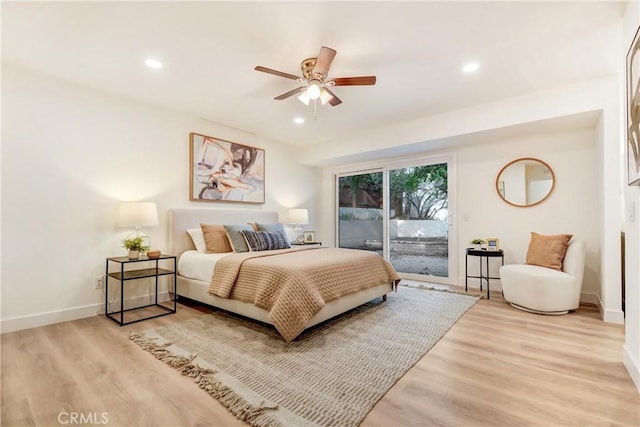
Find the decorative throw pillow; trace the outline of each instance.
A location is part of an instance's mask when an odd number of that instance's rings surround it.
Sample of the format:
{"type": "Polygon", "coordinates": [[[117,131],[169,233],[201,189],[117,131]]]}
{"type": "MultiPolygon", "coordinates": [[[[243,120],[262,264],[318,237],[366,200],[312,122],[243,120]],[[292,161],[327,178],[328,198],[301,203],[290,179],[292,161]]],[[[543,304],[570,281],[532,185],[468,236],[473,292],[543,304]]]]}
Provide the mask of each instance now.
{"type": "Polygon", "coordinates": [[[245,239],[247,244],[251,251],[260,251],[282,249],[290,248],[290,246],[284,237],[278,232],[274,233],[259,231],[255,231],[241,230],[241,233],[245,239]]]}
{"type": "Polygon", "coordinates": [[[255,223],[256,231],[263,231],[273,233],[280,233],[287,242],[289,239],[283,224],[281,223],[273,223],[269,224],[255,223]]]}
{"type": "Polygon", "coordinates": [[[200,224],[206,247],[206,253],[223,253],[232,252],[233,250],[230,243],[225,229],[222,225],[206,224],[200,224]]]}
{"type": "Polygon", "coordinates": [[[246,242],[244,237],[240,232],[244,230],[249,231],[253,231],[253,229],[250,225],[242,224],[237,225],[224,225],[228,239],[234,252],[248,252],[249,250],[246,242]]]}
{"type": "Polygon", "coordinates": [[[202,229],[200,228],[196,228],[192,229],[187,229],[187,233],[188,233],[195,247],[198,252],[205,253],[207,250],[202,229]]]}
{"type": "Polygon", "coordinates": [[[536,265],[558,270],[562,270],[563,262],[569,242],[572,238],[572,234],[546,235],[542,235],[531,231],[531,238],[528,249],[526,260],[526,264],[536,265]]]}

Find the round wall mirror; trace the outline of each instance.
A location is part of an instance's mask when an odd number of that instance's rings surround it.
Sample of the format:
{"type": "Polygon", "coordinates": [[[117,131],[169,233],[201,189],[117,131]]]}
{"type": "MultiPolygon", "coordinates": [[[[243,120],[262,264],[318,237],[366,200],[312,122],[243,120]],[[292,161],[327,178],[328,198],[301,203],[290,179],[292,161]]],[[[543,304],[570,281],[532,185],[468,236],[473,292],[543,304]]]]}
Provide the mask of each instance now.
{"type": "Polygon", "coordinates": [[[538,159],[532,158],[521,158],[510,162],[501,169],[496,179],[496,190],[499,196],[507,203],[513,206],[520,207],[527,207],[537,205],[549,197],[555,185],[555,177],[552,169],[548,164],[538,159]]]}

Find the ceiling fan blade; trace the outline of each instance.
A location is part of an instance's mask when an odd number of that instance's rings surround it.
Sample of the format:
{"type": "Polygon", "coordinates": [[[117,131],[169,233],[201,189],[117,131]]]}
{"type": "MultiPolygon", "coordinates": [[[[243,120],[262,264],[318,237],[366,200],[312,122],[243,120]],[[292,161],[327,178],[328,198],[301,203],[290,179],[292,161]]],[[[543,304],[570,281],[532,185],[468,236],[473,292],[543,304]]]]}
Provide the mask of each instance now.
{"type": "Polygon", "coordinates": [[[303,91],[307,88],[303,86],[304,87],[299,87],[297,88],[280,95],[276,97],[273,98],[276,100],[283,100],[303,91]]]}
{"type": "Polygon", "coordinates": [[[327,92],[331,97],[328,102],[331,106],[336,106],[342,103],[342,102],[332,91],[325,87],[324,86],[322,90],[327,92]]]}
{"type": "Polygon", "coordinates": [[[321,77],[326,77],[331,64],[333,60],[337,53],[336,50],[323,46],[322,45],[320,52],[318,56],[314,70],[314,74],[319,74],[323,76],[321,77]]]}
{"type": "Polygon", "coordinates": [[[288,78],[294,80],[299,80],[299,77],[291,74],[275,70],[260,66],[256,66],[254,70],[271,74],[282,77],[288,78]]]}
{"type": "MultiPolygon", "coordinates": [[[[350,77],[336,78],[331,80],[331,85],[336,86],[344,86],[367,85],[375,85],[376,81],[376,76],[361,76],[359,77],[350,77]]],[[[328,81],[327,84],[330,84],[328,81]]]]}

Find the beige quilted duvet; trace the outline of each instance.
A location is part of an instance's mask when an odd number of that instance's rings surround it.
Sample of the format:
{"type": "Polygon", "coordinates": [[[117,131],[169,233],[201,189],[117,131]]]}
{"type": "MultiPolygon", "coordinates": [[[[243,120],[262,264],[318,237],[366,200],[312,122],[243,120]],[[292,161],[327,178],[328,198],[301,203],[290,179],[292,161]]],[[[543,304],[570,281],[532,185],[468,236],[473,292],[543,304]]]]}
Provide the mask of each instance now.
{"type": "Polygon", "coordinates": [[[311,319],[323,308],[326,303],[351,293],[384,283],[399,283],[400,279],[394,268],[375,252],[349,249],[310,247],[257,252],[238,253],[227,256],[217,262],[209,289],[209,293],[220,297],[234,299],[250,303],[269,312],[269,318],[285,340],[291,341],[305,329],[311,319]]]}

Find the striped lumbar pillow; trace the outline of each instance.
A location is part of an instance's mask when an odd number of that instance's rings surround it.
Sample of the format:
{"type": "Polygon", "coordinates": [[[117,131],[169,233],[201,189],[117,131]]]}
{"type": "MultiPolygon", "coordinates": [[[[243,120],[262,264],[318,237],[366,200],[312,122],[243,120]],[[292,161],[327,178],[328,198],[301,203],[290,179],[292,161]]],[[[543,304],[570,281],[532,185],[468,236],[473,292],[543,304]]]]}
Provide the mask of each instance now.
{"type": "Polygon", "coordinates": [[[258,251],[282,249],[290,248],[290,246],[281,233],[275,232],[277,233],[257,231],[241,230],[240,232],[245,239],[248,247],[252,251],[258,251]]]}

